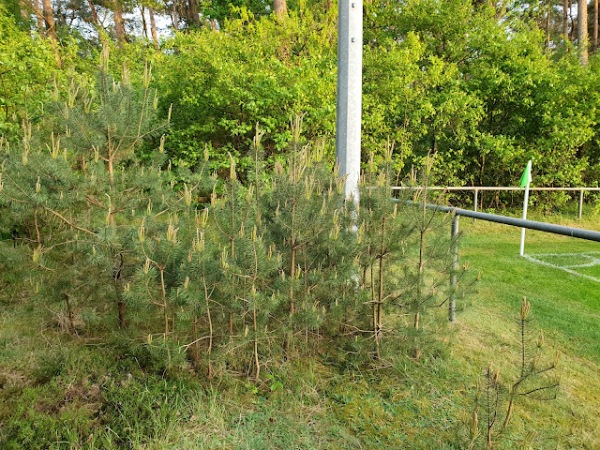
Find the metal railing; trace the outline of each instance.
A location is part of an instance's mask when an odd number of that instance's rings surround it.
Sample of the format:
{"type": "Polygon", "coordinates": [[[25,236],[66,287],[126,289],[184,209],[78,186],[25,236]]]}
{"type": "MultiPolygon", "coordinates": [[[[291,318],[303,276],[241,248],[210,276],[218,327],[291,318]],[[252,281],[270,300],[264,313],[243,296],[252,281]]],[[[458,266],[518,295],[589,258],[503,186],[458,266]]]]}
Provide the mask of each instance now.
{"type": "MultiPolygon", "coordinates": [[[[462,186],[464,187],[449,186],[445,187],[441,186],[431,186],[426,188],[428,190],[445,191],[473,191],[474,198],[473,199],[474,211],[478,211],[479,192],[490,191],[524,191],[524,189],[517,187],[504,187],[482,186],[462,186]]],[[[530,191],[554,191],[579,192],[579,197],[578,218],[581,219],[582,215],[585,192],[600,192],[600,187],[530,187],[530,191]]],[[[423,189],[423,187],[417,186],[396,186],[392,187],[392,191],[408,190],[414,190],[418,191],[423,189]]]]}
{"type": "MultiPolygon", "coordinates": [[[[505,216],[433,204],[425,204],[427,208],[432,210],[450,213],[453,215],[451,231],[452,247],[452,259],[451,288],[449,300],[449,321],[454,323],[455,317],[455,293],[457,284],[458,262],[459,258],[458,249],[459,217],[462,216],[523,228],[535,230],[598,242],[600,242],[600,232],[596,231],[560,225],[551,224],[537,221],[528,220],[505,216]]],[[[417,205],[417,202],[408,202],[417,205]]]]}

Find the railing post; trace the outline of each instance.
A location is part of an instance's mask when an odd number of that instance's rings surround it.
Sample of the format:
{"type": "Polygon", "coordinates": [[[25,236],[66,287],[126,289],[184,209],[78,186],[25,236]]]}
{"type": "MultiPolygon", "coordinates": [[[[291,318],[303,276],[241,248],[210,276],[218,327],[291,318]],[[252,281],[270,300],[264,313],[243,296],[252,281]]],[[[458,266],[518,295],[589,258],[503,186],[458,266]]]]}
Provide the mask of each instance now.
{"type": "MultiPolygon", "coordinates": [[[[478,210],[478,195],[479,189],[475,188],[474,191],[474,212],[477,212],[478,210]]],[[[473,222],[477,221],[475,220],[477,219],[473,219],[473,222]]]]}
{"type": "Polygon", "coordinates": [[[581,189],[580,191],[579,206],[578,215],[578,219],[581,220],[582,218],[582,213],[584,197],[584,189],[581,189]]]}
{"type": "Polygon", "coordinates": [[[458,244],[459,222],[459,214],[454,213],[453,216],[451,231],[452,259],[452,264],[450,285],[449,308],[449,322],[455,322],[455,297],[457,286],[458,258],[458,244]]]}

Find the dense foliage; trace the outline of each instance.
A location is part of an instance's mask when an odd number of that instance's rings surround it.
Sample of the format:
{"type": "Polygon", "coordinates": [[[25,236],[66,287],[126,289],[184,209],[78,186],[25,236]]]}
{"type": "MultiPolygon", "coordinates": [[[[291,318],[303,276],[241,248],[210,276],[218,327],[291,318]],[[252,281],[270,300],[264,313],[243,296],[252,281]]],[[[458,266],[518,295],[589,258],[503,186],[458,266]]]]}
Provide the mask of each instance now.
{"type": "MultiPolygon", "coordinates": [[[[540,27],[540,11],[517,5],[505,11],[480,2],[423,0],[419,1],[365,3],[363,154],[375,153],[375,165],[380,163],[388,143],[394,146],[394,167],[405,175],[414,167],[421,168],[427,156],[434,156],[432,183],[459,185],[512,185],[528,159],[533,159],[535,183],[540,186],[596,185],[599,159],[597,115],[598,83],[597,60],[592,56],[589,65],[582,65],[576,46],[557,29],[561,5],[553,9],[551,33],[540,27]]],[[[335,124],[336,45],[336,10],[327,3],[291,3],[286,17],[270,16],[267,4],[242,3],[226,12],[214,1],[205,16],[219,19],[219,27],[208,26],[192,27],[164,40],[158,53],[147,47],[144,41],[122,42],[113,51],[113,72],[121,73],[123,61],[135,78],[147,60],[153,60],[160,100],[159,114],[164,120],[172,110],[172,125],[164,145],[169,159],[175,167],[195,168],[208,148],[211,169],[226,168],[230,152],[240,168],[246,169],[256,124],[264,131],[263,144],[269,169],[277,161],[286,162],[290,116],[303,115],[304,135],[310,141],[323,140],[327,162],[332,165],[335,124]]],[[[94,44],[84,40],[75,24],[62,29],[58,43],[25,31],[22,18],[8,7],[1,15],[2,88],[2,128],[10,139],[16,139],[25,116],[36,122],[43,113],[56,77],[59,90],[67,90],[70,77],[93,77],[94,44]]],[[[104,46],[113,46],[104,33],[99,33],[104,46]]]]}
{"type": "MultiPolygon", "coordinates": [[[[368,312],[359,302],[362,289],[372,294],[366,304],[377,304],[376,330],[377,356],[382,333],[381,318],[388,305],[384,298],[393,298],[397,309],[407,308],[407,314],[421,314],[425,304],[421,297],[432,277],[424,270],[425,233],[434,226],[433,212],[411,215],[412,205],[390,203],[393,153],[391,146],[385,154],[385,170],[378,175],[372,157],[361,210],[354,212],[354,203],[343,201],[343,181],[325,162],[325,144],[308,142],[303,132],[303,118],[296,115],[287,128],[286,163],[269,161],[263,139],[266,133],[257,125],[246,167],[239,167],[233,154],[228,152],[227,173],[182,164],[174,168],[168,159],[165,137],[169,124],[158,117],[159,105],[151,84],[151,66],[145,65],[136,85],[126,67],[119,81],[109,74],[109,52],[107,47],[102,51],[96,79],[72,80],[64,95],[56,82],[51,102],[36,125],[24,118],[22,141],[1,140],[0,201],[2,235],[12,242],[2,254],[3,268],[10,277],[10,259],[29,254],[31,262],[14,269],[30,272],[29,283],[35,294],[65,304],[68,330],[76,332],[75,310],[88,308],[87,301],[92,300],[95,314],[114,309],[119,329],[134,327],[131,309],[158,308],[163,341],[184,339],[198,353],[200,342],[207,339],[208,373],[212,373],[211,356],[216,348],[228,347],[228,366],[244,362],[245,346],[253,345],[252,373],[259,375],[262,357],[270,361],[277,342],[287,355],[298,334],[325,332],[337,334],[342,326],[352,326],[357,330],[369,330],[368,312]],[[390,271],[383,259],[410,258],[412,248],[420,248],[416,275],[410,269],[382,294],[384,278],[390,271]],[[412,285],[418,285],[418,307],[409,308],[412,285]],[[375,272],[380,284],[378,298],[372,295],[375,272]],[[179,337],[180,321],[191,333],[191,337],[179,337]],[[274,172],[266,177],[265,167],[273,164],[274,172]],[[198,329],[208,330],[208,335],[197,337],[198,329]],[[365,274],[357,285],[357,273],[365,274]],[[158,147],[148,151],[154,141],[158,147]]],[[[203,166],[210,166],[211,153],[207,147],[202,155],[203,166]]],[[[135,318],[149,330],[153,328],[141,312],[135,318]]],[[[447,246],[440,245],[442,259],[448,256],[447,246]]]]}

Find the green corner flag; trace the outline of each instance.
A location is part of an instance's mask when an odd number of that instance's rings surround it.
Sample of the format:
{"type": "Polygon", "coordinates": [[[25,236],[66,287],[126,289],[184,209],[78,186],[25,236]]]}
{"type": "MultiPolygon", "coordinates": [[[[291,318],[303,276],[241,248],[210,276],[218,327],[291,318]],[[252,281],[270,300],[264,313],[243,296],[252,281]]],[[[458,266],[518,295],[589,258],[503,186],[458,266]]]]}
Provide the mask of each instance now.
{"type": "Polygon", "coordinates": [[[529,160],[525,169],[520,179],[520,188],[524,188],[531,183],[531,172],[532,162],[533,161],[529,160]]]}

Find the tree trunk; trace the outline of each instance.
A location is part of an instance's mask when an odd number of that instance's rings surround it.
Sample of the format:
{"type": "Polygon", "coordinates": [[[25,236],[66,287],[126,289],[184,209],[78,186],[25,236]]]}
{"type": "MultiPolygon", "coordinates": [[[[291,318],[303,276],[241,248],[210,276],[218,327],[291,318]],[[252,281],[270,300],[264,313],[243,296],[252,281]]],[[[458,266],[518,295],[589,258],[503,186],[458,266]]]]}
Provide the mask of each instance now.
{"type": "Polygon", "coordinates": [[[551,0],[547,0],[547,5],[546,26],[546,48],[550,49],[551,33],[551,19],[552,7],[551,0]]]}
{"type": "Polygon", "coordinates": [[[143,35],[145,39],[148,39],[148,34],[146,16],[145,17],[146,9],[145,7],[142,3],[141,8],[141,16],[143,32],[143,35]]]}
{"type": "Polygon", "coordinates": [[[201,24],[200,19],[198,8],[198,0],[188,0],[188,18],[192,23],[195,27],[199,28],[201,24]]]}
{"type": "Polygon", "coordinates": [[[274,0],[273,6],[274,12],[277,17],[277,18],[281,19],[287,15],[287,5],[286,0],[274,0]]]}
{"type": "Polygon", "coordinates": [[[578,0],[578,19],[577,23],[578,29],[578,43],[581,61],[584,66],[588,64],[588,35],[587,0],[578,0]]]}
{"type": "Polygon", "coordinates": [[[177,9],[177,5],[176,2],[173,2],[172,11],[172,17],[171,15],[173,28],[176,31],[180,30],[179,29],[179,13],[177,9]]]}
{"type": "Polygon", "coordinates": [[[121,46],[125,43],[127,39],[126,35],[124,18],[123,17],[123,6],[119,1],[115,1],[113,5],[114,7],[113,11],[114,17],[115,32],[118,44],[121,46]]]}
{"type": "Polygon", "coordinates": [[[118,313],[118,325],[120,329],[125,329],[126,327],[126,304],[122,301],[118,301],[117,305],[118,313]]]}
{"type": "Polygon", "coordinates": [[[39,0],[32,0],[30,4],[33,11],[36,17],[38,31],[40,34],[44,33],[45,26],[44,23],[44,15],[42,11],[42,8],[40,7],[39,0]]]}
{"type": "Polygon", "coordinates": [[[92,0],[88,0],[88,3],[90,10],[92,18],[92,21],[95,27],[98,28],[100,27],[100,23],[96,8],[92,0]]]}
{"type": "Polygon", "coordinates": [[[572,0],[569,0],[568,10],[569,18],[571,25],[569,34],[569,38],[571,42],[574,42],[575,38],[575,33],[576,27],[575,22],[573,17],[572,8],[573,3],[572,0]]]}
{"type": "Polygon", "coordinates": [[[156,26],[154,12],[153,8],[150,7],[149,10],[150,25],[151,31],[152,41],[153,39],[155,49],[159,51],[159,43],[156,26]]]}
{"type": "Polygon", "coordinates": [[[569,37],[569,28],[568,24],[569,10],[569,1],[567,0],[563,0],[563,33],[565,41],[568,41],[569,37]]]}
{"type": "MultiPolygon", "coordinates": [[[[58,67],[60,68],[62,67],[62,63],[58,47],[58,41],[56,33],[55,24],[53,13],[52,5],[50,0],[42,0],[43,10],[43,17],[46,29],[45,34],[50,40],[54,53],[56,62],[58,67]]],[[[39,19],[38,22],[39,25],[39,19]]]]}
{"type": "Polygon", "coordinates": [[[105,31],[101,25],[97,11],[94,4],[92,0],[87,0],[90,10],[92,18],[92,22],[98,33],[98,37],[103,47],[107,45],[108,43],[106,38],[105,31]]]}
{"type": "Polygon", "coordinates": [[[57,41],[55,26],[55,21],[54,21],[52,5],[50,0],[42,0],[43,10],[43,16],[45,24],[46,31],[46,35],[55,42],[57,41]]]}
{"type": "Polygon", "coordinates": [[[599,16],[599,4],[598,0],[594,0],[594,14],[593,35],[593,51],[597,51],[596,50],[598,46],[598,36],[599,32],[598,28],[599,22],[598,24],[599,16]]]}

